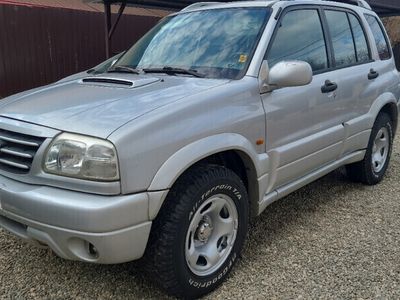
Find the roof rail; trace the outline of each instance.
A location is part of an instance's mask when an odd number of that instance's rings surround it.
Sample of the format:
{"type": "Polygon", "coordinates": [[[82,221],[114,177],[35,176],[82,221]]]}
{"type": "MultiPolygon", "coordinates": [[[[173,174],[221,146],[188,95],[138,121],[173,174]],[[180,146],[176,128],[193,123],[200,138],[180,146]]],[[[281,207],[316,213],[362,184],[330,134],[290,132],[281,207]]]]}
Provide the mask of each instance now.
{"type": "MultiPolygon", "coordinates": [[[[366,0],[327,0],[325,1],[330,1],[343,3],[348,4],[355,5],[371,10],[373,9],[371,7],[366,0]]],[[[188,6],[181,10],[182,12],[185,11],[194,9],[208,6],[222,3],[220,2],[197,2],[188,6]]],[[[288,1],[286,0],[277,0],[280,1],[288,1]]]]}
{"type": "Polygon", "coordinates": [[[332,1],[337,2],[349,4],[356,5],[360,7],[366,8],[367,9],[372,10],[371,6],[366,2],[368,1],[362,0],[329,0],[327,1],[332,1]]]}
{"type": "Polygon", "coordinates": [[[188,6],[181,10],[183,13],[183,11],[192,10],[192,9],[204,7],[216,4],[218,4],[221,2],[196,2],[198,3],[194,3],[188,6]]]}

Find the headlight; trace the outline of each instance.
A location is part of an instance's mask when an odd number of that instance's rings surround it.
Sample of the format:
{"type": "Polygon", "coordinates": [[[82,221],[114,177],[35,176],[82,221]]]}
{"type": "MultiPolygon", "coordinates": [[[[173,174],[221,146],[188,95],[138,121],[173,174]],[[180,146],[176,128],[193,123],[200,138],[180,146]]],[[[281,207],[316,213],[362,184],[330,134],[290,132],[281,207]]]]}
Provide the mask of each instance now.
{"type": "Polygon", "coordinates": [[[118,160],[115,148],[112,143],[105,140],[99,139],[73,134],[63,133],[55,138],[48,149],[44,161],[44,171],[48,173],[82,179],[104,181],[114,181],[119,180],[118,160]]]}

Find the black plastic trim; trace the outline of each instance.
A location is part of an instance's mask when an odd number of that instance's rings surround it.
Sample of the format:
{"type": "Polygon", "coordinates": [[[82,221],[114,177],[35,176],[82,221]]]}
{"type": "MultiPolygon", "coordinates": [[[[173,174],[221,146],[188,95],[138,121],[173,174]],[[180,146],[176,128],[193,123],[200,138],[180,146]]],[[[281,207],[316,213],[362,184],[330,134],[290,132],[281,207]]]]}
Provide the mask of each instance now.
{"type": "Polygon", "coordinates": [[[108,78],[86,78],[82,80],[82,82],[87,83],[104,83],[120,85],[129,86],[133,86],[133,82],[121,80],[108,78]]]}

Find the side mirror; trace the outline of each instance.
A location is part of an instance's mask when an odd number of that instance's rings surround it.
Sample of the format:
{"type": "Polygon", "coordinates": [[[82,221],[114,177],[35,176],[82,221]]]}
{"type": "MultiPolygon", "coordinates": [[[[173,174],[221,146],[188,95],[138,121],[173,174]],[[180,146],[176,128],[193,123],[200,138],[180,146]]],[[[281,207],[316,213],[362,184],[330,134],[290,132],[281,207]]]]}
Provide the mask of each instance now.
{"type": "Polygon", "coordinates": [[[273,67],[269,70],[267,61],[264,61],[260,71],[260,89],[262,93],[273,91],[273,90],[286,87],[304,86],[309,84],[312,80],[313,74],[312,69],[309,63],[301,61],[283,61],[278,63],[273,67]]]}

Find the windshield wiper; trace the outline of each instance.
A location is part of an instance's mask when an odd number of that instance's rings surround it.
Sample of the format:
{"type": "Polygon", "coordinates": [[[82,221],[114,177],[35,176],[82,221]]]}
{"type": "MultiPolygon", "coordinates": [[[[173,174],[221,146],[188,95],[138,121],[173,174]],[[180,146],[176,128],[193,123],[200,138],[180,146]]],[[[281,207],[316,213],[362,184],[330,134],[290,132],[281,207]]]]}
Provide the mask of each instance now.
{"type": "Polygon", "coordinates": [[[121,65],[122,66],[116,66],[106,72],[109,73],[117,73],[121,72],[126,73],[141,74],[141,70],[139,70],[129,66],[125,66],[121,65]]]}
{"type": "Polygon", "coordinates": [[[196,77],[203,78],[205,77],[205,75],[200,73],[196,70],[195,69],[191,69],[177,68],[171,67],[165,66],[167,67],[159,68],[147,68],[143,69],[143,72],[148,73],[164,73],[169,75],[172,74],[172,75],[179,74],[184,74],[191,75],[196,77]]]}

